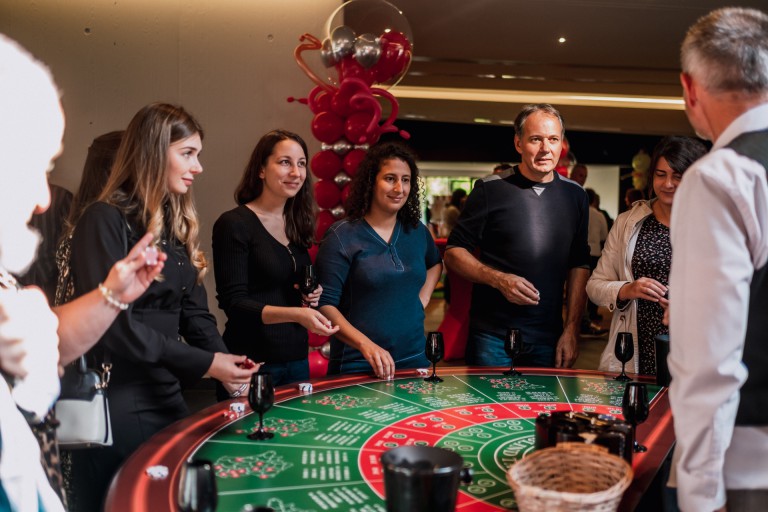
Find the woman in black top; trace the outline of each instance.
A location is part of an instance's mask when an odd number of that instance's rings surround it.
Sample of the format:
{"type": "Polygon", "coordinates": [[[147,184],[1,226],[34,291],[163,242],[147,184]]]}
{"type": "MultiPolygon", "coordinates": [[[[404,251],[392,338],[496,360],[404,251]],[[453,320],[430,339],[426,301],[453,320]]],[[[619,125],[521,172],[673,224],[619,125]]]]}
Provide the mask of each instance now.
{"type": "Polygon", "coordinates": [[[272,373],[276,386],[309,378],[307,331],[326,336],[338,331],[323,315],[311,307],[302,307],[302,300],[315,307],[323,290],[320,286],[308,296],[302,297],[296,286],[298,272],[311,261],[307,251],[314,239],[314,200],[307,168],[307,148],[305,142],[296,134],[283,130],[274,130],[264,135],[257,144],[235,193],[235,200],[240,206],[221,215],[213,227],[214,267],[218,300],[228,319],[223,337],[229,349],[237,353],[244,353],[253,360],[266,362],[264,368],[272,373]]]}
{"type": "Polygon", "coordinates": [[[230,392],[245,388],[254,369],[241,368],[247,357],[228,354],[213,317],[208,310],[205,290],[201,281],[208,265],[197,241],[198,221],[191,195],[187,193],[196,175],[203,171],[197,156],[202,148],[202,130],[195,120],[182,108],[166,104],[152,104],[139,111],[127,128],[109,178],[99,199],[85,210],[74,228],[70,265],[77,296],[94,289],[116,260],[122,259],[145,231],[152,233],[167,257],[162,275],[131,306],[113,303],[123,310],[92,352],[93,365],[108,357],[113,366],[108,392],[114,443],[112,447],[74,451],[73,456],[73,484],[77,510],[100,510],[110,480],[122,462],[142,443],[161,429],[186,416],[188,410],[181,393],[182,385],[190,384],[207,374],[223,382],[230,392]]]}

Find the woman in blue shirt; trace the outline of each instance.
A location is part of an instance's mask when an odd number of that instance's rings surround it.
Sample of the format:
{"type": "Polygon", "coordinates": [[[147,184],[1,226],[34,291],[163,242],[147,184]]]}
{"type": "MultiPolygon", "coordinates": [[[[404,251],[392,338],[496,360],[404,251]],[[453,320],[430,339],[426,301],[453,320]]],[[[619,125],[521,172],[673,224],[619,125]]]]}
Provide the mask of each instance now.
{"type": "Polygon", "coordinates": [[[331,340],[330,374],[372,371],[380,378],[392,378],[396,369],[423,367],[430,365],[424,354],[424,310],[443,269],[439,253],[428,230],[420,221],[418,170],[413,153],[402,144],[386,143],[372,147],[360,165],[351,185],[351,191],[346,204],[347,218],[334,224],[326,233],[317,257],[318,274],[324,291],[320,301],[320,310],[339,330],[331,340]]]}

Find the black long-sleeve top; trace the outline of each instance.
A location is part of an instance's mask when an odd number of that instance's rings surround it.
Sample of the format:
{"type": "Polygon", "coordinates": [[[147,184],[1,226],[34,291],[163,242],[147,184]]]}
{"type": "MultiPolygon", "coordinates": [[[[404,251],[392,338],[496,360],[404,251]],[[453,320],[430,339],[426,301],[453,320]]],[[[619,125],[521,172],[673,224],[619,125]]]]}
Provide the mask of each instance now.
{"type": "MultiPolygon", "coordinates": [[[[108,349],[113,365],[111,385],[131,384],[138,385],[147,384],[170,394],[179,391],[179,384],[191,384],[203,376],[210,367],[215,352],[227,352],[213,316],[208,310],[206,292],[202,284],[197,283],[197,271],[191,264],[185,247],[173,240],[162,239],[159,246],[168,256],[162,274],[164,280],[153,282],[144,294],[125,311],[120,313],[99,343],[108,349]]],[[[95,203],[86,209],[74,230],[70,264],[75,286],[75,297],[95,289],[104,280],[113,264],[126,256],[127,252],[144,234],[144,230],[135,221],[129,220],[115,207],[104,203],[95,203]]]]}
{"type": "Polygon", "coordinates": [[[277,241],[264,227],[256,214],[244,204],[221,215],[214,225],[212,242],[218,305],[228,315],[224,336],[225,343],[233,353],[244,354],[257,361],[277,363],[299,360],[308,357],[307,330],[298,323],[291,322],[265,325],[262,319],[262,312],[265,306],[301,307],[301,294],[293,285],[297,283],[298,270],[311,263],[307,249],[292,243],[286,246],[277,241]]]}

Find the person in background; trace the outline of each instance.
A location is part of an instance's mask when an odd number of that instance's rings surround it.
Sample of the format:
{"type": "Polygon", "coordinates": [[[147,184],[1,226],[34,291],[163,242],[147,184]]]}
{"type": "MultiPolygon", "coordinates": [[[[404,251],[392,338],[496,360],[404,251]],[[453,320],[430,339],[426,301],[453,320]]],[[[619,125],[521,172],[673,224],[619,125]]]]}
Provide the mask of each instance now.
{"type": "Polygon", "coordinates": [[[624,202],[626,209],[630,209],[636,201],[644,200],[644,195],[642,190],[634,188],[628,188],[625,193],[624,202]]]}
{"type": "Polygon", "coordinates": [[[92,367],[108,359],[112,365],[109,406],[113,431],[113,446],[72,452],[73,490],[81,510],[95,510],[101,508],[109,482],[119,466],[136,448],[159,430],[188,415],[188,409],[181,392],[182,386],[189,385],[206,375],[223,382],[229,392],[237,396],[246,391],[250,375],[259,368],[244,356],[229,354],[207,307],[206,293],[201,280],[208,266],[197,239],[199,225],[190,189],[194,180],[202,171],[198,156],[202,148],[202,129],[195,119],[181,107],[155,102],[143,108],[134,116],[124,134],[111,174],[98,200],[86,208],[73,230],[70,266],[76,297],[95,286],[114,262],[122,258],[143,232],[152,233],[167,258],[162,280],[156,280],[134,304],[127,305],[112,296],[113,304],[122,311],[89,355],[92,367]]]}
{"type": "MultiPolygon", "coordinates": [[[[596,267],[604,246],[608,233],[608,227],[605,219],[598,209],[598,196],[592,188],[586,188],[587,195],[589,199],[589,224],[588,241],[590,248],[590,272],[593,272],[596,267]]],[[[582,327],[581,334],[596,335],[601,335],[608,331],[599,326],[600,319],[598,316],[598,307],[593,301],[587,300],[587,315],[582,321],[582,327]]]]}
{"type": "Polygon", "coordinates": [[[606,221],[609,232],[613,225],[614,220],[609,214],[606,210],[600,208],[601,199],[600,195],[596,193],[595,202],[595,206],[601,214],[602,214],[606,221]]]}
{"type": "Polygon", "coordinates": [[[317,306],[322,286],[305,297],[296,289],[304,267],[311,264],[308,249],[313,243],[315,228],[315,206],[312,183],[307,165],[307,147],[300,135],[284,130],[273,130],[264,135],[255,147],[234,195],[238,207],[222,214],[213,227],[213,244],[214,268],[219,305],[228,317],[223,338],[229,349],[236,353],[243,353],[253,360],[266,362],[262,369],[271,372],[275,386],[309,379],[308,346],[308,331],[328,337],[339,329],[317,310],[301,305],[317,306]]]}
{"type": "Polygon", "coordinates": [[[562,147],[564,129],[560,113],[549,104],[525,105],[515,120],[515,146],[523,161],[506,175],[493,175],[478,181],[470,194],[457,224],[448,240],[445,257],[448,268],[474,283],[466,357],[467,365],[500,366],[510,363],[502,345],[507,329],[513,327],[521,329],[528,350],[514,362],[524,366],[571,367],[577,356],[580,325],[586,299],[585,286],[589,273],[588,221],[589,210],[586,192],[573,181],[561,178],[555,170],[562,147]],[[567,285],[566,320],[563,324],[563,287],[567,285]],[[472,254],[478,247],[481,251],[478,258],[472,254]]]}
{"type": "Polygon", "coordinates": [[[670,220],[678,186],[688,167],[705,154],[706,149],[702,143],[693,138],[672,136],[663,138],[653,150],[647,178],[651,200],[635,201],[630,210],[619,215],[610,233],[596,268],[587,284],[587,293],[594,303],[606,307],[613,312],[608,343],[600,358],[599,370],[604,371],[619,371],[622,365],[613,354],[617,332],[632,332],[635,345],[634,357],[627,363],[631,372],[647,375],[656,375],[655,336],[669,333],[662,320],[668,301],[667,293],[672,252],[670,241],[670,220]]]}
{"type": "Polygon", "coordinates": [[[577,163],[571,170],[569,178],[579,184],[583,189],[587,179],[588,173],[588,169],[585,164],[577,163]]]}
{"type": "Polygon", "coordinates": [[[687,116],[696,133],[713,143],[712,150],[689,168],[678,191],[671,221],[673,255],[670,288],[670,353],[668,360],[671,377],[670,397],[677,443],[674,456],[678,502],[682,511],[764,511],[768,502],[768,286],[768,154],[768,13],[753,9],[723,7],[697,20],[687,33],[681,47],[681,77],[687,116]]]}
{"type": "Polygon", "coordinates": [[[50,192],[50,206],[43,212],[34,214],[30,222],[30,226],[41,234],[41,240],[36,259],[24,275],[17,276],[20,284],[24,286],[37,285],[45,294],[49,304],[53,304],[58,278],[58,269],[56,263],[56,248],[65,231],[65,222],[72,203],[72,193],[66,189],[57,185],[49,184],[50,192]]]}
{"type": "Polygon", "coordinates": [[[512,164],[506,163],[498,163],[493,169],[492,174],[501,174],[513,168],[512,164]]]}
{"type": "Polygon", "coordinates": [[[331,339],[330,374],[371,371],[380,378],[392,378],[396,369],[425,367],[429,365],[425,355],[424,310],[441,275],[442,265],[437,247],[427,229],[419,220],[419,173],[413,153],[403,144],[384,143],[371,147],[353,179],[347,203],[347,218],[336,223],[326,232],[317,257],[318,273],[324,292],[320,300],[320,310],[340,329],[331,339]]]}
{"type": "Polygon", "coordinates": [[[442,222],[440,226],[440,236],[446,238],[449,236],[458,219],[463,207],[463,203],[468,193],[463,189],[460,188],[453,191],[449,203],[443,210],[442,215],[442,222]]]}
{"type": "Polygon", "coordinates": [[[47,174],[51,162],[60,153],[64,122],[58,92],[47,69],[13,41],[0,34],[0,177],[4,185],[0,188],[0,372],[8,385],[0,387],[0,510],[64,511],[62,499],[55,438],[47,437],[52,430],[46,414],[60,391],[57,363],[67,364],[90,348],[117,316],[117,311],[108,301],[103,289],[115,300],[128,303],[142,294],[163,268],[165,256],[159,255],[155,264],[149,265],[144,252],[152,238],[151,234],[144,236],[130,252],[110,269],[101,289],[94,290],[69,303],[51,310],[42,292],[36,287],[22,287],[10,272],[23,273],[33,259],[40,235],[27,225],[32,212],[44,212],[50,201],[47,174]],[[41,449],[32,432],[48,441],[41,449]]]}

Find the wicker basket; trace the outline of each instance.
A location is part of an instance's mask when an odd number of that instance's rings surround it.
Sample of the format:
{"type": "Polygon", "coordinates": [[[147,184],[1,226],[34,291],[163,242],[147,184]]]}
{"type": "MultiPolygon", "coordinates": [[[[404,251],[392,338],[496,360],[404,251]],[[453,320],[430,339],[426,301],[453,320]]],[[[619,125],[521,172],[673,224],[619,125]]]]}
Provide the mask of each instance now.
{"type": "Polygon", "coordinates": [[[581,511],[600,512],[616,511],[623,493],[632,481],[633,473],[629,464],[623,459],[609,453],[603,447],[580,443],[562,443],[554,447],[546,448],[532,453],[516,463],[507,471],[507,479],[515,494],[520,512],[577,512],[581,511]]]}

